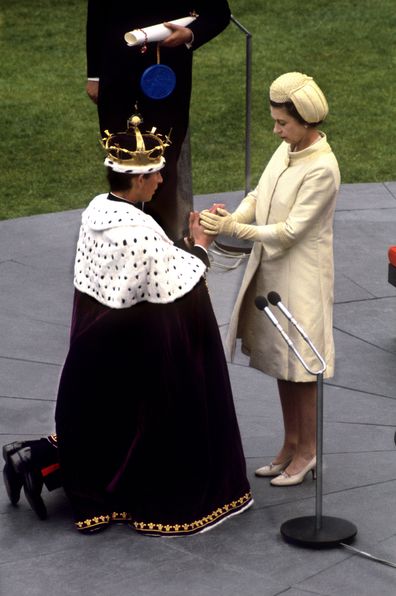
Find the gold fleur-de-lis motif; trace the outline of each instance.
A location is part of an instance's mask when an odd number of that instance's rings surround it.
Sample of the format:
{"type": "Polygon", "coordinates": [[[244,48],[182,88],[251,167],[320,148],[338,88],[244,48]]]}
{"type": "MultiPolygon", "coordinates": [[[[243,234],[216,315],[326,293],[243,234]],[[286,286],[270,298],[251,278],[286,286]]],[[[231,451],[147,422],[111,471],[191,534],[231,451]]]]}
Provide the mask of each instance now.
{"type": "MultiPolygon", "coordinates": [[[[220,518],[231,512],[251,499],[251,493],[247,492],[241,497],[230,502],[222,507],[219,507],[211,513],[198,520],[189,523],[177,524],[164,524],[151,522],[149,523],[132,521],[134,527],[138,530],[143,530],[148,529],[152,531],[171,533],[170,532],[176,533],[181,532],[187,533],[195,531],[206,525],[214,522],[220,518]]],[[[125,514],[128,515],[130,520],[130,514],[125,514]]]]}

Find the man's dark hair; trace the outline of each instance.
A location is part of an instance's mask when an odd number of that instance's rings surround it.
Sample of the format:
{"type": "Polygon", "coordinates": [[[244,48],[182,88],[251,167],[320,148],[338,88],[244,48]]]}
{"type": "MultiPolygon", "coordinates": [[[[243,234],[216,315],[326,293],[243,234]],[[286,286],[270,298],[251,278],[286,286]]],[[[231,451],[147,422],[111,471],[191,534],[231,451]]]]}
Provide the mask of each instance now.
{"type": "Polygon", "coordinates": [[[135,175],[133,174],[129,174],[116,172],[109,167],[107,169],[107,178],[109,185],[111,191],[122,191],[130,189],[132,185],[132,180],[135,175]]]}
{"type": "MultiPolygon", "coordinates": [[[[133,178],[138,176],[140,174],[132,174],[116,172],[109,167],[107,167],[107,178],[109,185],[110,191],[115,191],[113,192],[128,190],[131,188],[133,178]]],[[[148,178],[151,174],[143,174],[143,178],[148,178]]]]}

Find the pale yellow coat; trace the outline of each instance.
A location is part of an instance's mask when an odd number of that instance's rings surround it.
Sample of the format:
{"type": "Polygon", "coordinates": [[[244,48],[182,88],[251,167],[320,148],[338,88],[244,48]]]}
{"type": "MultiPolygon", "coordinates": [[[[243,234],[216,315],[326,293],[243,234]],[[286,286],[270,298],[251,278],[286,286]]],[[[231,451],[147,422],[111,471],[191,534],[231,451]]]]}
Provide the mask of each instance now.
{"type": "MultiPolygon", "coordinates": [[[[337,161],[323,133],[321,139],[306,149],[298,152],[291,152],[288,144],[283,142],[272,156],[256,188],[244,200],[255,204],[255,223],[262,228],[262,241],[254,243],[230,322],[226,345],[228,355],[233,359],[237,337],[242,337],[242,350],[250,355],[250,365],[278,379],[297,381],[315,381],[316,377],[309,374],[290,350],[276,329],[263,312],[257,309],[254,302],[257,295],[266,296],[271,291],[276,291],[281,297],[282,301],[305,331],[327,363],[326,378],[334,375],[333,305],[334,268],[333,263],[333,220],[336,198],[340,183],[340,176],[337,161]]],[[[295,329],[275,306],[270,307],[310,368],[317,370],[321,366],[295,329]]]]}

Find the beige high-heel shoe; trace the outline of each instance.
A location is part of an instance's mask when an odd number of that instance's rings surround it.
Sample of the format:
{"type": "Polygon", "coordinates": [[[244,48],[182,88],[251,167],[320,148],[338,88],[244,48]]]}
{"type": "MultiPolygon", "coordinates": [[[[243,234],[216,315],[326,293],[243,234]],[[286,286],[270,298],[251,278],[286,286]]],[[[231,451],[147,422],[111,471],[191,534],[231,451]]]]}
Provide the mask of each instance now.
{"type": "Polygon", "coordinates": [[[255,471],[255,475],[259,477],[268,477],[277,476],[288,466],[291,461],[292,457],[290,457],[282,463],[276,464],[272,462],[268,465],[259,468],[255,471]]]}
{"type": "Polygon", "coordinates": [[[311,471],[314,480],[316,477],[316,455],[299,473],[291,475],[284,471],[280,475],[275,478],[271,480],[270,484],[274,486],[289,486],[296,485],[302,483],[306,475],[311,471]]]}

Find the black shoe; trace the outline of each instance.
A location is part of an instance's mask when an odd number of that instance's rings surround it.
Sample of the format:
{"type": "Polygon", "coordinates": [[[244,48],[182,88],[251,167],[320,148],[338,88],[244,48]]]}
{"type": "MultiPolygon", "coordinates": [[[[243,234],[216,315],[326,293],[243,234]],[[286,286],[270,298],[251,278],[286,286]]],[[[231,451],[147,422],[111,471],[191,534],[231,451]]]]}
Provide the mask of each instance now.
{"type": "Polygon", "coordinates": [[[4,482],[9,499],[12,505],[16,506],[19,501],[21,491],[23,484],[23,479],[16,471],[10,460],[10,456],[20,449],[23,448],[24,444],[20,442],[14,442],[3,446],[2,451],[5,464],[3,471],[3,476],[4,482]]]}
{"type": "Polygon", "coordinates": [[[41,493],[43,485],[43,480],[39,471],[35,470],[33,465],[30,447],[25,447],[10,455],[10,461],[14,469],[22,479],[25,496],[30,505],[33,510],[41,520],[45,520],[47,517],[47,511],[44,503],[41,497],[41,493]]]}

